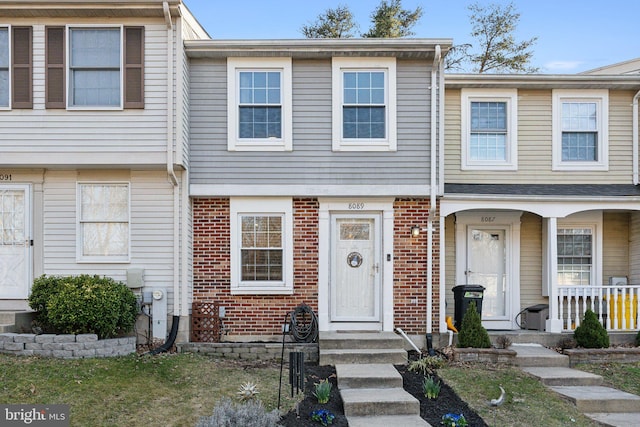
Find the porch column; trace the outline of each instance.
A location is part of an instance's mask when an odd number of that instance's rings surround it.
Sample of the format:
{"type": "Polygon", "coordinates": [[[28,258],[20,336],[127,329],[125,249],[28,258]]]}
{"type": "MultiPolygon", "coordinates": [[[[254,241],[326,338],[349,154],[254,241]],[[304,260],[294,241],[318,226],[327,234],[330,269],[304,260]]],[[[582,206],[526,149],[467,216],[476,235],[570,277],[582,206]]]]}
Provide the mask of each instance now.
{"type": "Polygon", "coordinates": [[[562,322],[558,315],[559,306],[558,301],[557,276],[557,217],[546,218],[546,234],[547,238],[546,253],[546,284],[548,288],[549,304],[549,318],[546,323],[546,332],[559,333],[562,331],[562,322]]]}

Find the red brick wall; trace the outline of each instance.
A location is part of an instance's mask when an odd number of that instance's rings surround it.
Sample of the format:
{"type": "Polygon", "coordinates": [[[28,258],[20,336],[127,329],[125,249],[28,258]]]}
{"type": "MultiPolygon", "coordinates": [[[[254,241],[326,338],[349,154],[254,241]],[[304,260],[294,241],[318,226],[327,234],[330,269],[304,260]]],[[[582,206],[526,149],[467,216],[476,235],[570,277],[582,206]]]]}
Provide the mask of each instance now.
{"type": "MultiPolygon", "coordinates": [[[[402,328],[406,333],[424,335],[426,331],[427,283],[427,232],[422,230],[418,238],[411,237],[410,230],[412,226],[419,226],[426,229],[429,206],[429,199],[397,199],[394,203],[394,306],[395,322],[394,326],[402,328]]],[[[433,289],[433,315],[431,321],[434,332],[438,330],[439,282],[439,238],[438,227],[434,225],[433,248],[433,275],[432,279],[433,289]]]]}
{"type": "MultiPolygon", "coordinates": [[[[228,198],[205,198],[193,200],[194,226],[194,301],[216,301],[227,308],[223,326],[233,335],[279,335],[287,312],[291,311],[299,304],[304,302],[317,311],[318,255],[318,200],[310,198],[293,198],[294,232],[294,295],[256,296],[247,295],[231,296],[230,291],[230,210],[228,198]]],[[[411,238],[410,229],[413,225],[426,226],[429,203],[428,199],[397,199],[394,204],[394,299],[395,325],[410,334],[424,334],[426,330],[425,322],[426,312],[427,233],[423,231],[418,238],[411,238]]],[[[437,331],[439,298],[438,227],[434,227],[433,276],[433,330],[437,331]]]]}
{"type": "Polygon", "coordinates": [[[279,335],[287,313],[303,302],[317,312],[318,230],[318,202],[314,199],[293,199],[294,231],[294,295],[230,295],[230,207],[228,198],[209,198],[193,200],[194,229],[194,301],[217,301],[226,308],[226,316],[222,323],[231,335],[279,335]]]}

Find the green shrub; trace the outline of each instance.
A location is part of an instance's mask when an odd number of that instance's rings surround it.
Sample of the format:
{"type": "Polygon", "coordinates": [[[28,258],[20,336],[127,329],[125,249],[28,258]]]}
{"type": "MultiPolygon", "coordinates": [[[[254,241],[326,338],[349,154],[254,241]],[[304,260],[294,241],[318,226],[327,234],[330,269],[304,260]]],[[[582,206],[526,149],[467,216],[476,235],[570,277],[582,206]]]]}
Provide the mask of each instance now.
{"type": "Polygon", "coordinates": [[[99,338],[109,338],[122,334],[126,334],[132,331],[138,312],[136,297],[127,286],[110,278],[86,275],[78,276],[41,276],[34,281],[29,303],[30,307],[38,312],[37,317],[38,322],[46,328],[60,333],[75,334],[92,333],[97,334],[99,338]]]}
{"type": "Polygon", "coordinates": [[[586,348],[608,348],[610,343],[607,331],[599,321],[597,315],[592,310],[587,309],[582,323],[574,330],[574,337],[578,346],[586,348]]]}
{"type": "Polygon", "coordinates": [[[463,348],[471,347],[472,348],[491,348],[491,342],[487,330],[482,326],[480,316],[477,312],[475,301],[471,301],[463,317],[461,327],[457,337],[458,343],[458,347],[463,348]]]}
{"type": "Polygon", "coordinates": [[[259,400],[251,400],[245,403],[234,404],[229,398],[222,398],[216,405],[211,416],[201,418],[196,427],[209,427],[232,426],[255,427],[276,427],[280,417],[277,410],[267,412],[259,400]]]}

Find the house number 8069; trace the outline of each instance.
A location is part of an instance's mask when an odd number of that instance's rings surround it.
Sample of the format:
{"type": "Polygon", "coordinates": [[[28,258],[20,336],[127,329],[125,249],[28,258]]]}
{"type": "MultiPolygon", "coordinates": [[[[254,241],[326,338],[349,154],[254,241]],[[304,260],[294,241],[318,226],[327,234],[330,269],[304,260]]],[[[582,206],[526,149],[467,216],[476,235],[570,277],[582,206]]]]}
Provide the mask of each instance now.
{"type": "Polygon", "coordinates": [[[348,205],[348,209],[351,210],[363,210],[365,206],[365,204],[363,203],[349,203],[348,205]]]}

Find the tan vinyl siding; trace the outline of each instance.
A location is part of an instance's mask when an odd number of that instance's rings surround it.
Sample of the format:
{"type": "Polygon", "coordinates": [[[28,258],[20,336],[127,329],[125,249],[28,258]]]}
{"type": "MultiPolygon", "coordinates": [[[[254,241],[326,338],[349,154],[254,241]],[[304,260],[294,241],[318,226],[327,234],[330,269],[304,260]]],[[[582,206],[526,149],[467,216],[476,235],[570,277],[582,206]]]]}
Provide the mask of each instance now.
{"type": "Polygon", "coordinates": [[[455,227],[455,215],[449,215],[445,220],[445,287],[444,285],[445,293],[446,315],[454,317],[454,297],[452,289],[457,285],[456,278],[455,227]]]}
{"type": "Polygon", "coordinates": [[[630,214],[629,234],[629,283],[634,284],[640,284],[640,212],[635,211],[630,214]]]}
{"type": "Polygon", "coordinates": [[[45,26],[64,25],[59,21],[33,25],[34,67],[34,79],[33,83],[34,103],[33,110],[9,111],[0,116],[0,128],[4,129],[0,136],[0,150],[3,154],[0,160],[0,165],[27,166],[50,165],[106,165],[111,164],[162,165],[166,163],[166,130],[167,108],[166,104],[167,72],[167,36],[166,27],[162,21],[145,25],[145,109],[113,111],[99,110],[68,111],[63,109],[45,110],[45,26]]]}
{"type": "Polygon", "coordinates": [[[226,62],[222,60],[209,60],[191,59],[191,86],[191,182],[198,184],[225,184],[250,185],[258,182],[263,184],[330,185],[340,184],[381,185],[429,185],[430,125],[430,70],[426,62],[409,60],[397,61],[397,123],[398,152],[332,152],[331,60],[327,59],[293,59],[293,152],[227,152],[226,62]]]}
{"type": "Polygon", "coordinates": [[[518,171],[461,170],[461,125],[460,116],[461,112],[460,89],[446,90],[446,118],[445,181],[449,183],[506,184],[570,184],[574,183],[587,184],[631,184],[632,168],[631,104],[634,93],[630,91],[609,90],[609,171],[581,171],[569,172],[552,170],[552,90],[518,90],[518,171]]]}
{"type": "Polygon", "coordinates": [[[543,303],[548,303],[548,298],[542,296],[542,220],[539,216],[524,212],[521,218],[520,255],[521,255],[520,264],[520,310],[533,305],[543,303]]]}
{"type": "Polygon", "coordinates": [[[609,283],[609,277],[629,276],[629,270],[630,248],[629,243],[630,221],[630,214],[625,212],[603,212],[603,275],[601,284],[605,285],[609,283]]]}

